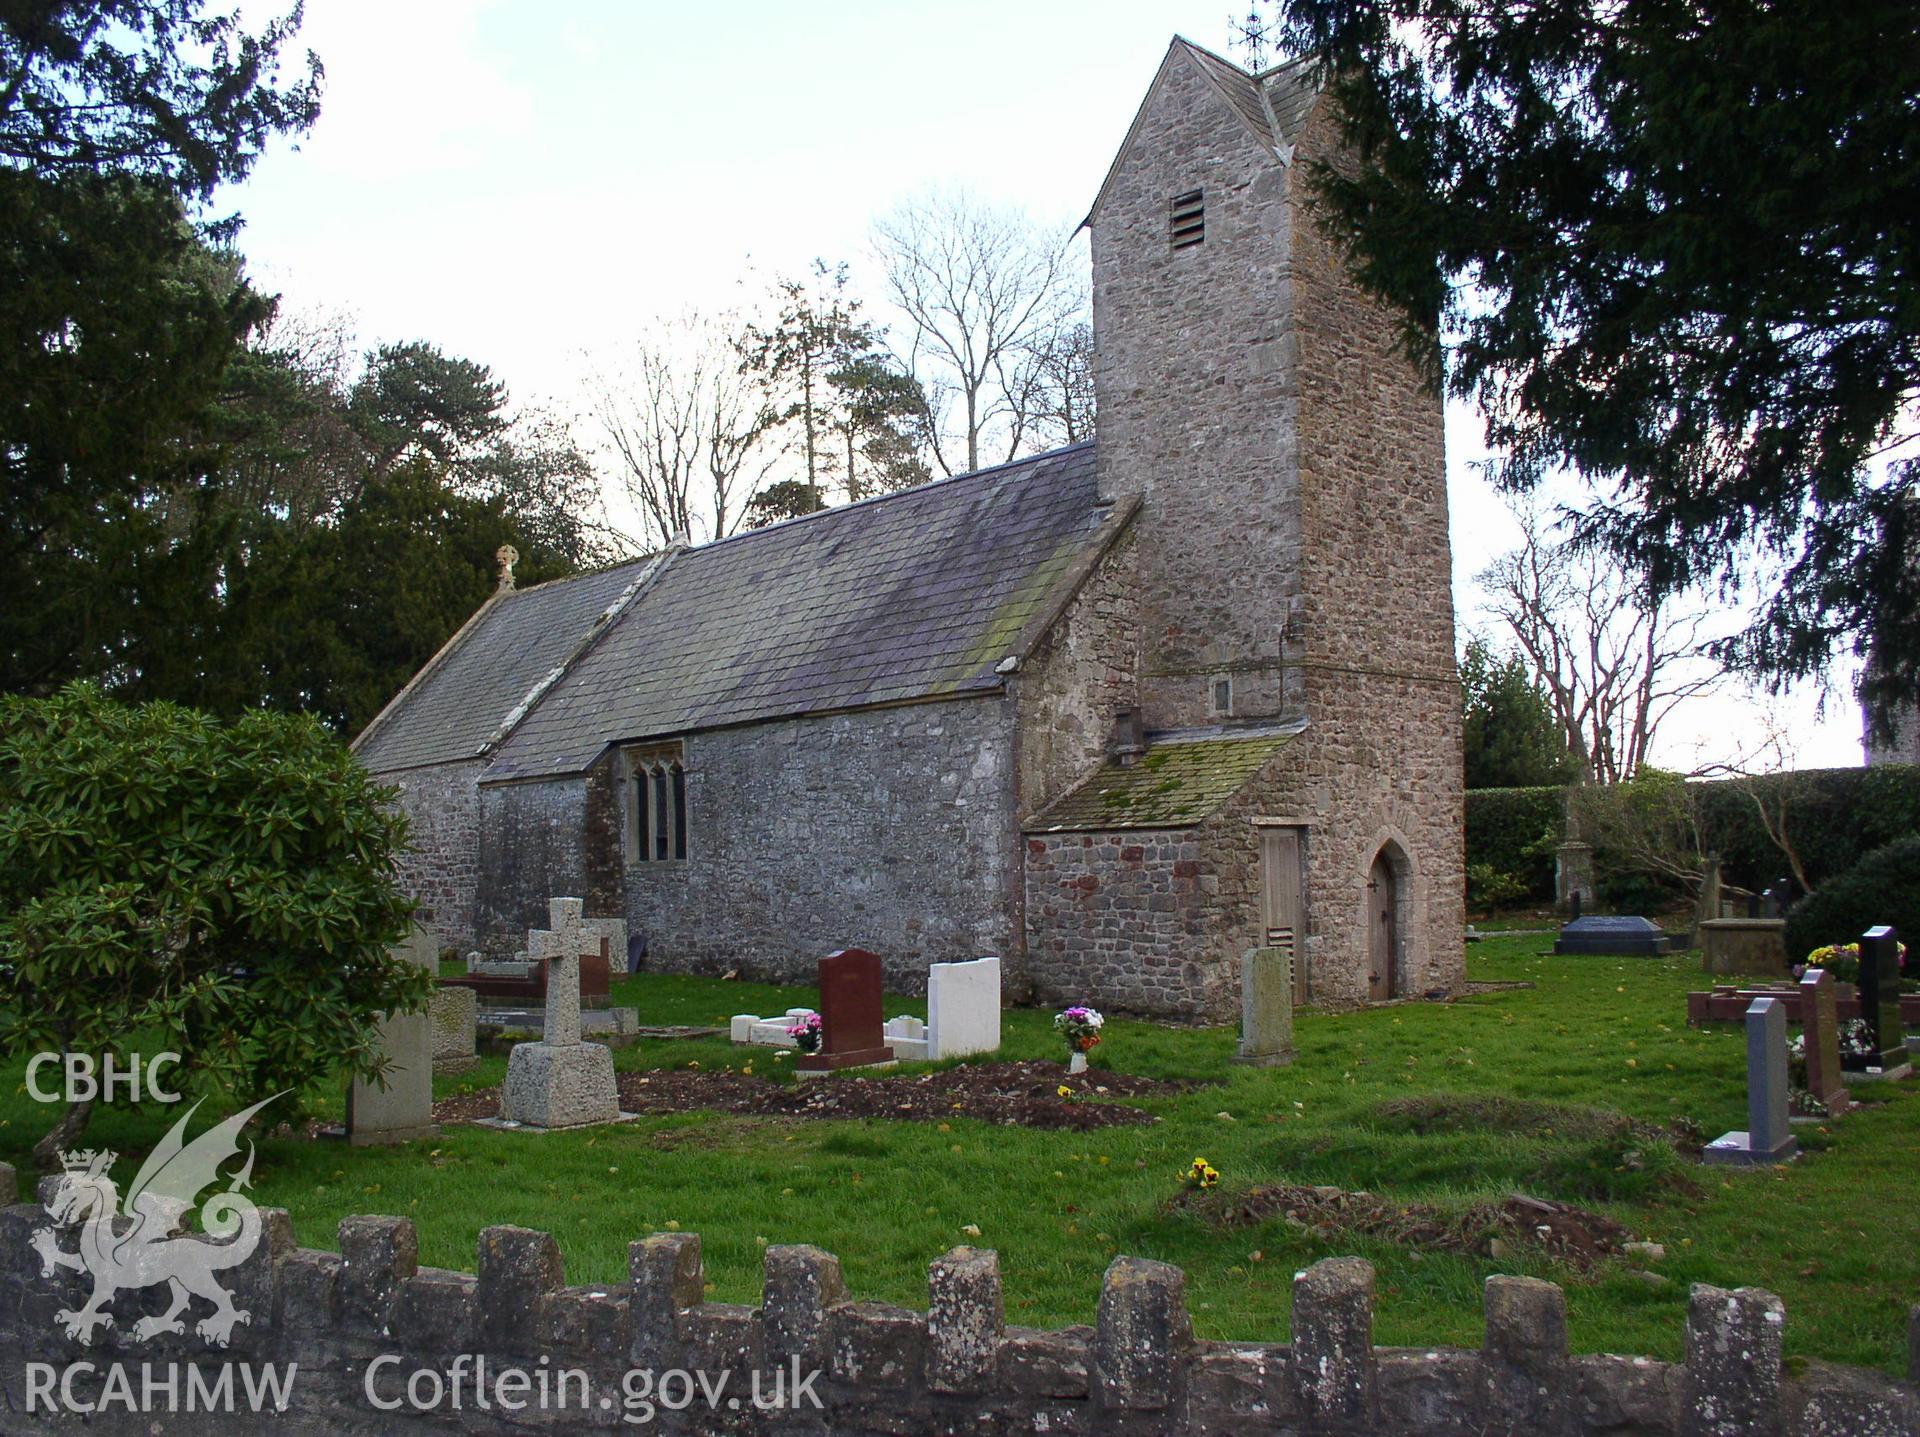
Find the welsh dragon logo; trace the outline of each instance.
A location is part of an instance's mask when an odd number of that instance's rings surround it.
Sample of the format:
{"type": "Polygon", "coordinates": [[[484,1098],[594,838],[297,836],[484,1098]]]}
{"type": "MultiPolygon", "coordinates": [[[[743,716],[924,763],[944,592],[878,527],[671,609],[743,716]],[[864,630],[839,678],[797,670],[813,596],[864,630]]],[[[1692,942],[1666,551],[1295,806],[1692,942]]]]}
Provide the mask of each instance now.
{"type": "Polygon", "coordinates": [[[97,1329],[114,1321],[107,1310],[117,1293],[166,1283],[172,1299],[165,1313],[141,1318],[133,1327],[137,1340],[185,1332],[181,1315],[195,1296],[213,1304],[215,1311],[195,1324],[195,1333],[212,1346],[226,1347],[235,1324],[250,1322],[250,1312],[236,1308],[216,1275],[245,1261],[256,1248],[262,1227],[256,1204],[241,1191],[250,1185],[255,1150],[248,1142],[246,1162],[223,1189],[199,1203],[199,1193],[220,1178],[220,1166],[239,1152],[241,1129],[272,1097],[227,1119],[188,1143],[183,1134],[199,1103],[188,1109],[139,1168],[123,1203],[110,1175],[116,1152],[88,1150],[60,1154],[64,1170],[48,1208],[51,1224],[36,1231],[31,1239],[46,1278],[62,1267],[91,1274],[94,1286],[87,1303],[55,1314],[67,1336],[91,1344],[97,1329]],[[77,1251],[59,1248],[59,1228],[79,1225],[77,1251]],[[197,1204],[205,1237],[184,1234],[184,1220],[197,1204]]]}

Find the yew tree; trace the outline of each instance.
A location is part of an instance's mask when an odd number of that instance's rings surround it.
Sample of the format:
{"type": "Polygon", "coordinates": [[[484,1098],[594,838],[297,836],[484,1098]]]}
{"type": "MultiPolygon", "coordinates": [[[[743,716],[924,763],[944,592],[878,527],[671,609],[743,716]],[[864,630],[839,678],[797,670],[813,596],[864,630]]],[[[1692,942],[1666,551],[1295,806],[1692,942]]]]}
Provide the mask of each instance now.
{"type": "Polygon", "coordinates": [[[1920,472],[1914,454],[1920,327],[1913,198],[1920,185],[1920,27],[1907,0],[1815,4],[1760,0],[1527,0],[1285,0],[1277,33],[1284,49],[1318,57],[1360,164],[1314,164],[1310,180],[1362,283],[1399,309],[1410,349],[1450,393],[1473,400],[1487,420],[1498,483],[1524,492],[1553,470],[1574,469],[1595,488],[1580,534],[1648,577],[1655,600],[1698,584],[1757,584],[1763,598],[1753,625],[1720,645],[1721,656],[1776,682],[1821,673],[1844,648],[1875,657],[1866,695],[1879,705],[1920,686],[1920,472]]]}

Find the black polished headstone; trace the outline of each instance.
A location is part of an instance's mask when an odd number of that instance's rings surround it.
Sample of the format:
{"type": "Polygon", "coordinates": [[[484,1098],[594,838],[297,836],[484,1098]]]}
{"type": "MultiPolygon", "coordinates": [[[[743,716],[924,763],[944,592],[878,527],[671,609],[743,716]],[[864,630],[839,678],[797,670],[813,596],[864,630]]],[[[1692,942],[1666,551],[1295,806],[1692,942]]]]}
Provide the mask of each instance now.
{"type": "Polygon", "coordinates": [[[1860,959],[1858,993],[1862,1015],[1871,1036],[1874,1053],[1868,1060],[1868,1068],[1889,1071],[1906,1065],[1908,1059],[1899,1001],[1899,943],[1894,928],[1882,925],[1869,929],[1859,941],[1860,959]]]}

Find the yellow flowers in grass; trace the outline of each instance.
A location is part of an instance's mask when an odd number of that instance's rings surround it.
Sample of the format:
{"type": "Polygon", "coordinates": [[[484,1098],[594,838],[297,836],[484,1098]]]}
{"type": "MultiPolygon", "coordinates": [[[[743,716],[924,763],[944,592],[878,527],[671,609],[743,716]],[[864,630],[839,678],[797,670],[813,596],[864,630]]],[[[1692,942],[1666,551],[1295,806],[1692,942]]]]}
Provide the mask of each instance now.
{"type": "Polygon", "coordinates": [[[1189,1187],[1200,1189],[1208,1189],[1218,1184],[1220,1174],[1204,1157],[1196,1156],[1185,1170],[1181,1172],[1182,1181],[1189,1187]]]}

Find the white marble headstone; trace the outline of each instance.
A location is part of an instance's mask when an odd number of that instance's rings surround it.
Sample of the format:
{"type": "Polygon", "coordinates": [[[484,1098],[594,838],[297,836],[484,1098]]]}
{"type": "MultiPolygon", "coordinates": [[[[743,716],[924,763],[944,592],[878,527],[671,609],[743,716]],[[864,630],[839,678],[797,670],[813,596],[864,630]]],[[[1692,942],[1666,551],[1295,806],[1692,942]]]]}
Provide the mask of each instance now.
{"type": "Polygon", "coordinates": [[[1000,958],[986,957],[971,961],[932,964],[928,971],[928,1057],[935,1060],[998,1051],[1001,1039],[1001,1001],[1000,958]]]}

